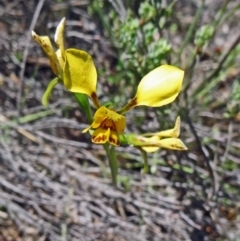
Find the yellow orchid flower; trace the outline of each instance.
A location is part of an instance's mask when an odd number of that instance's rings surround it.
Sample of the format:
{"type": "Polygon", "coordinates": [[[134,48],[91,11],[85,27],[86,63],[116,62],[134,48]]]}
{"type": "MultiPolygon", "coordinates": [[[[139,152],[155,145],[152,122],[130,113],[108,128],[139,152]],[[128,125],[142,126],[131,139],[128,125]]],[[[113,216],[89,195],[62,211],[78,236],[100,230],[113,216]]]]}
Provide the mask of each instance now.
{"type": "Polygon", "coordinates": [[[87,94],[92,99],[97,110],[95,114],[93,123],[83,131],[84,133],[90,130],[93,130],[92,141],[95,143],[102,144],[108,142],[113,145],[119,145],[119,135],[123,134],[126,124],[125,118],[122,114],[136,106],[144,105],[152,107],[159,107],[173,102],[179,93],[180,92],[184,75],[185,72],[176,67],[168,65],[163,65],[155,69],[146,75],[140,82],[135,97],[125,106],[120,111],[115,111],[104,106],[100,106],[95,89],[95,74],[88,72],[93,76],[92,81],[86,81],[84,77],[83,71],[79,71],[79,66],[81,66],[81,59],[77,58],[73,53],[69,52],[67,54],[65,68],[69,68],[70,70],[64,69],[64,81],[68,81],[71,88],[68,89],[78,91],[76,92],[87,94]],[[74,61],[70,60],[74,59],[74,61]]]}
{"type": "Polygon", "coordinates": [[[180,118],[179,116],[176,120],[174,128],[168,130],[162,131],[155,133],[148,133],[141,135],[130,135],[128,139],[128,143],[141,148],[146,152],[151,153],[149,152],[154,152],[161,148],[176,150],[187,150],[187,148],[182,141],[178,138],[180,133],[180,118]]]}
{"type": "Polygon", "coordinates": [[[98,99],[96,91],[97,79],[97,72],[91,56],[87,52],[77,49],[70,48],[65,50],[64,43],[64,38],[65,18],[63,18],[57,27],[54,39],[58,48],[56,52],[55,51],[48,36],[40,36],[33,32],[32,31],[32,36],[35,41],[40,44],[43,50],[47,55],[50,61],[50,65],[57,78],[51,81],[43,97],[43,104],[47,106],[49,97],[53,88],[59,81],[63,83],[67,90],[76,93],[84,94],[91,98],[96,109],[97,109],[93,119],[93,123],[82,132],[93,131],[92,138],[92,142],[102,144],[108,142],[113,145],[120,145],[119,135],[122,135],[126,126],[126,121],[123,115],[124,113],[137,106],[143,105],[153,107],[159,107],[173,102],[180,92],[184,75],[184,72],[178,68],[170,65],[163,65],[153,70],[145,76],[143,78],[139,83],[135,97],[126,105],[121,109],[117,111],[106,106],[101,106],[98,99]]]}

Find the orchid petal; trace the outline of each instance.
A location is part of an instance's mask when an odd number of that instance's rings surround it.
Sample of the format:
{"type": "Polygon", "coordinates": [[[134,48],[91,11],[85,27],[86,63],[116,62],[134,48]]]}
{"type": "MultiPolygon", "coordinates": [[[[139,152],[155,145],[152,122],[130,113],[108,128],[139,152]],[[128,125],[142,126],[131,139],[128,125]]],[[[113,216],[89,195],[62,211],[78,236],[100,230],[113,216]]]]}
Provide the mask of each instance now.
{"type": "Polygon", "coordinates": [[[65,87],[70,91],[73,92],[82,93],[87,95],[92,99],[94,103],[98,109],[99,105],[96,93],[97,75],[96,69],[92,59],[90,55],[86,52],[81,50],[75,49],[67,49],[65,53],[66,53],[66,62],[65,60],[63,75],[64,73],[64,79],[63,79],[65,87]]]}
{"type": "Polygon", "coordinates": [[[181,90],[184,75],[184,71],[176,67],[169,65],[163,65],[148,73],[140,82],[138,86],[137,92],[134,98],[124,107],[118,112],[122,113],[125,112],[136,106],[143,105],[153,107],[158,107],[169,104],[169,103],[173,102],[178,95],[181,90]]]}

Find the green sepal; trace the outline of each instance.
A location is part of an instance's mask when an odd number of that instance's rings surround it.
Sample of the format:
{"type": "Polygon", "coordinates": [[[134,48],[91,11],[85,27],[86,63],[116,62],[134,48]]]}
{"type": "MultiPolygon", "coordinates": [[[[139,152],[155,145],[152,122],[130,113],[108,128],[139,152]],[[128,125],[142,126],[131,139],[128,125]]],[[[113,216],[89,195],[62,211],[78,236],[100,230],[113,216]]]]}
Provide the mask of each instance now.
{"type": "Polygon", "coordinates": [[[120,144],[127,144],[135,146],[142,146],[146,145],[146,143],[138,139],[136,134],[121,134],[123,135],[119,135],[120,144]]]}
{"type": "Polygon", "coordinates": [[[119,139],[121,144],[125,144],[132,145],[136,147],[141,147],[150,146],[154,145],[154,142],[150,143],[148,143],[140,138],[141,136],[134,134],[121,134],[123,135],[119,135],[119,139]]]}
{"type": "Polygon", "coordinates": [[[73,93],[79,105],[84,112],[87,117],[89,123],[92,123],[93,121],[93,117],[91,108],[89,102],[88,96],[86,94],[78,93],[73,93]]]}
{"type": "Polygon", "coordinates": [[[42,97],[42,104],[46,107],[48,107],[49,103],[49,99],[51,95],[53,89],[57,84],[61,82],[61,80],[57,77],[55,78],[49,82],[49,83],[46,90],[45,91],[42,97]]]}

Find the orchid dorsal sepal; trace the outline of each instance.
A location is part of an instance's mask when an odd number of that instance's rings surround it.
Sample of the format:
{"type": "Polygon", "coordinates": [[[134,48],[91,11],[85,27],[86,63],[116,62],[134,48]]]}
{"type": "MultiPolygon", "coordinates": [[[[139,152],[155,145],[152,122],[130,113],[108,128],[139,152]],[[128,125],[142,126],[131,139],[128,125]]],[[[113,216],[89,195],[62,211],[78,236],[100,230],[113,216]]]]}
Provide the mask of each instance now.
{"type": "Polygon", "coordinates": [[[181,90],[184,75],[184,71],[176,67],[169,65],[163,65],[157,68],[156,68],[143,77],[138,86],[136,95],[128,104],[119,111],[119,113],[123,113],[127,111],[136,106],[143,105],[153,107],[158,107],[169,104],[169,103],[173,102],[178,95],[181,90]]]}
{"type": "Polygon", "coordinates": [[[55,78],[49,82],[49,83],[46,90],[45,91],[42,97],[42,104],[46,107],[48,107],[49,103],[49,99],[53,90],[54,87],[59,83],[61,83],[61,79],[57,77],[55,78]]]}
{"type": "Polygon", "coordinates": [[[80,50],[71,48],[65,51],[65,58],[66,56],[63,72],[64,76],[63,78],[64,84],[67,89],[72,92],[80,93],[88,95],[92,100],[97,110],[100,106],[96,92],[97,76],[97,72],[91,56],[87,52],[80,50]]]}

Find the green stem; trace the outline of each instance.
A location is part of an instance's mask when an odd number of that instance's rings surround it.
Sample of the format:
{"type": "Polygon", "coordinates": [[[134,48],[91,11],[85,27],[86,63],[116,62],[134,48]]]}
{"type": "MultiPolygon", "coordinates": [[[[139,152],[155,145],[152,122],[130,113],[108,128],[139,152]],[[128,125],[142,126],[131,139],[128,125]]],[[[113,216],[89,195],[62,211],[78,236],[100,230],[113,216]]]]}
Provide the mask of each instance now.
{"type": "Polygon", "coordinates": [[[144,167],[142,171],[143,174],[147,174],[149,172],[149,168],[147,154],[142,148],[139,148],[139,149],[141,152],[144,162],[144,167]]]}
{"type": "Polygon", "coordinates": [[[93,118],[92,111],[90,106],[88,97],[84,94],[78,93],[74,93],[75,98],[77,101],[79,105],[82,109],[86,115],[89,123],[92,123],[93,122],[93,118]]]}
{"type": "MultiPolygon", "coordinates": [[[[115,148],[114,146],[110,146],[109,143],[106,143],[103,145],[106,152],[107,158],[108,156],[109,165],[111,170],[112,182],[115,187],[117,187],[117,181],[118,165],[117,161],[115,148]]],[[[74,94],[74,95],[80,107],[82,108],[88,119],[89,123],[92,123],[93,121],[93,117],[91,109],[88,98],[85,94],[75,93],[74,94]]]]}
{"type": "Polygon", "coordinates": [[[116,154],[115,148],[114,146],[110,146],[109,143],[105,143],[103,146],[106,152],[108,159],[111,172],[112,179],[112,183],[116,188],[117,186],[117,182],[118,166],[116,154]]]}

